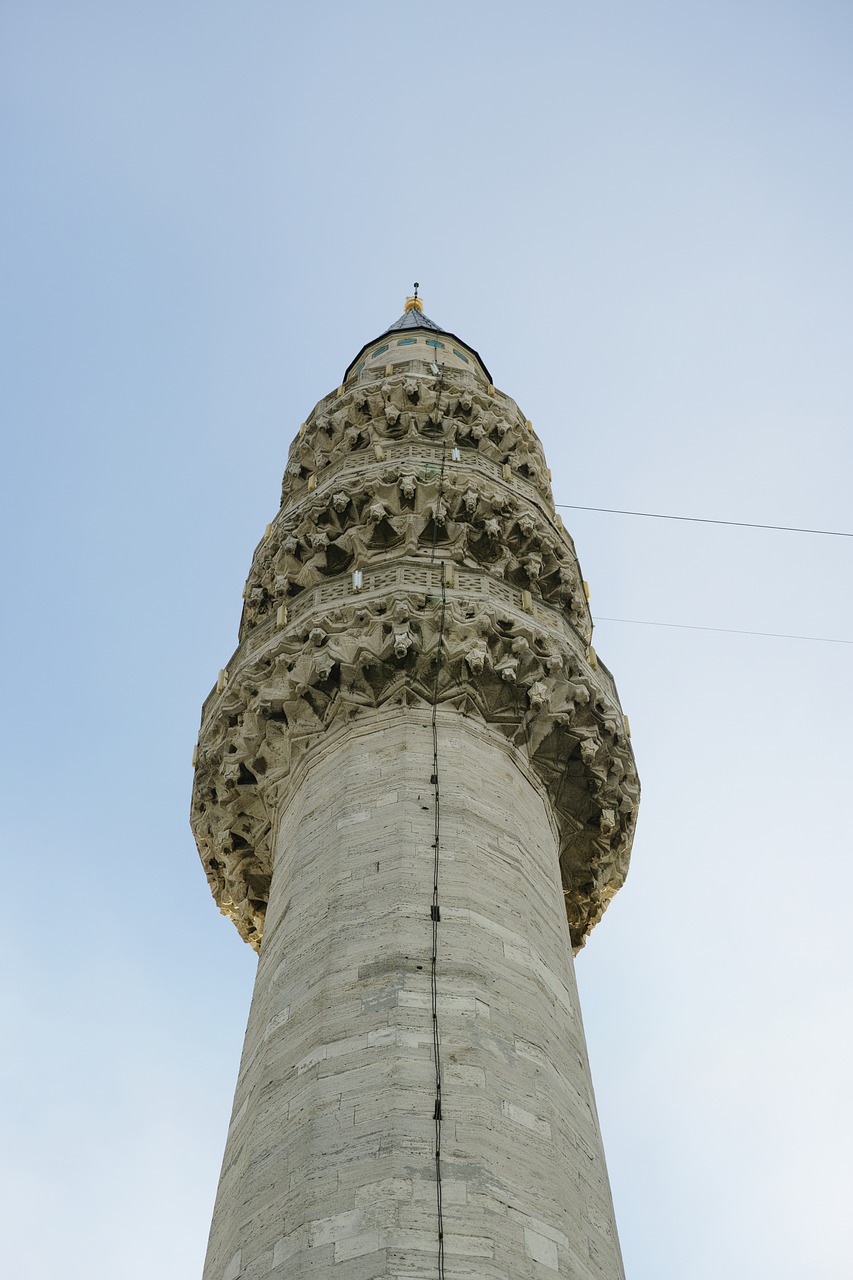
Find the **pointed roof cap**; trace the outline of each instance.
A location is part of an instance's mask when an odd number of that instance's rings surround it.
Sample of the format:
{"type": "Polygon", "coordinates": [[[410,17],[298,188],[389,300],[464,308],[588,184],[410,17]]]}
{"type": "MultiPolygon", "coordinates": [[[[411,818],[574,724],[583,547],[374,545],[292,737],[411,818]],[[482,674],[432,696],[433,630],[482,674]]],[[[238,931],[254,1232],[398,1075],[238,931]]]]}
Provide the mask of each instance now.
{"type": "Polygon", "coordinates": [[[345,370],[343,381],[345,382],[368,349],[390,334],[403,331],[428,331],[441,334],[460,344],[475,357],[490,383],[493,378],[477,351],[467,342],[431,319],[423,311],[423,305],[417,293],[417,284],[414,295],[407,298],[403,314],[391,325],[363,346],[345,370]]]}
{"type": "Polygon", "coordinates": [[[411,307],[407,306],[402,316],[388,328],[387,332],[414,329],[428,329],[440,332],[446,332],[441,326],[426,316],[421,307],[411,307]]]}

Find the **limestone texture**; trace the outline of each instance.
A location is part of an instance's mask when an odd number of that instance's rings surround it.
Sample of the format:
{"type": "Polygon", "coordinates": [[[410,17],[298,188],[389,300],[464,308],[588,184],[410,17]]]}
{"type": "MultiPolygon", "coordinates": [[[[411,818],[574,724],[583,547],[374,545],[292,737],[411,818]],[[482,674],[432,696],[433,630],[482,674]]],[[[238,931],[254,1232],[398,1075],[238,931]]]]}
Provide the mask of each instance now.
{"type": "Polygon", "coordinates": [[[191,821],[215,900],[259,953],[258,972],[211,1233],[204,1280],[299,1277],[542,1277],[550,1272],[590,1280],[623,1276],[571,960],[625,878],[640,792],[629,737],[612,678],[593,651],[587,595],[571,540],[555,512],[542,447],[517,405],[493,386],[477,353],[424,318],[367,344],[340,387],[316,406],[291,445],[279,511],[254,554],[236,651],[204,704],[191,821]]]}

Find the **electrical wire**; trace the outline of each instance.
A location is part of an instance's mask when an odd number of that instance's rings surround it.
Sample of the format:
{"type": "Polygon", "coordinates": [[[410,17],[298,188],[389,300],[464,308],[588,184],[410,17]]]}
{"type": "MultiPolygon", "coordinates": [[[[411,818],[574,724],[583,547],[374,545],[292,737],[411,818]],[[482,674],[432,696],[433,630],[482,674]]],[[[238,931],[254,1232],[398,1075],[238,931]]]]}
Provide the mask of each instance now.
{"type": "MultiPolygon", "coordinates": [[[[439,884],[441,838],[440,815],[440,795],[437,714],[440,678],[442,669],[446,606],[446,582],[445,561],[441,560],[440,572],[440,600],[439,625],[431,715],[432,751],[432,783],[434,804],[434,841],[433,890],[430,911],[432,934],[430,981],[434,1065],[435,1072],[434,1133],[436,1201],[438,1237],[437,1272],[438,1280],[444,1280],[445,1271],[441,1161],[442,1119],[442,1078],[440,1033],[438,1017],[438,988],[437,979],[438,927],[440,923],[439,884]]],[[[446,462],[446,443],[443,443],[437,496],[433,522],[433,534],[430,564],[434,567],[443,493],[446,462]]],[[[436,408],[440,406],[444,369],[443,363],[440,367],[436,408]]]]}
{"type": "Polygon", "coordinates": [[[727,526],[732,527],[747,528],[846,538],[853,538],[853,532],[756,523],[752,522],[726,520],[642,511],[604,508],[562,503],[555,503],[556,507],[564,509],[639,517],[727,526]]]}
{"type": "MultiPolygon", "coordinates": [[[[765,524],[742,521],[735,521],[622,509],[604,508],[563,503],[555,503],[555,507],[572,510],[724,526],[847,538],[853,538],[853,532],[765,524]]],[[[844,638],[769,632],[656,621],[607,617],[599,615],[596,621],[721,633],[845,645],[853,645],[853,640],[844,638]]]]}
{"type": "Polygon", "coordinates": [[[829,637],[810,636],[786,633],[773,633],[760,631],[715,627],[644,620],[618,618],[596,615],[594,622],[613,622],[627,624],[722,633],[784,639],[847,645],[853,645],[853,640],[829,637]]]}
{"type": "Polygon", "coordinates": [[[440,1032],[438,1018],[438,994],[437,975],[438,931],[440,922],[439,881],[441,837],[440,820],[440,792],[438,756],[437,707],[443,652],[443,642],[446,608],[445,563],[441,562],[441,598],[437,657],[431,719],[433,750],[434,832],[434,860],[433,893],[431,905],[432,945],[430,975],[435,1083],[434,1119],[436,1200],[438,1231],[438,1279],[444,1280],[444,1241],[441,1163],[442,1120],[442,1080],[440,1032]]]}

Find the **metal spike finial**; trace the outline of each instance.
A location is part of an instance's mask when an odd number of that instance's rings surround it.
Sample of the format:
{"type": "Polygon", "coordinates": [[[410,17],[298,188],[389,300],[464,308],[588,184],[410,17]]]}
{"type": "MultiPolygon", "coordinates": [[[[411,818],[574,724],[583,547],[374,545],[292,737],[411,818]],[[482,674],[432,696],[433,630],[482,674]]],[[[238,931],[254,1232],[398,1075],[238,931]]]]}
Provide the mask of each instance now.
{"type": "Polygon", "coordinates": [[[419,286],[419,282],[414,282],[414,295],[407,297],[404,309],[404,314],[410,311],[414,310],[423,313],[423,305],[418,295],[419,286]]]}

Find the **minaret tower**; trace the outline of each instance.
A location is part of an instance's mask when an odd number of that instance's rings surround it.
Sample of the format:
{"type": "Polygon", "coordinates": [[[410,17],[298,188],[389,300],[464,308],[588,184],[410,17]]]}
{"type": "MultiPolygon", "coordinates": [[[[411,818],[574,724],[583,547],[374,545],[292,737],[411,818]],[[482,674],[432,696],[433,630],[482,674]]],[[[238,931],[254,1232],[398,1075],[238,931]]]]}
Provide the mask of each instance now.
{"type": "Polygon", "coordinates": [[[556,514],[540,442],[517,404],[497,388],[475,349],[425,316],[416,288],[402,317],[357,354],[338,387],[312,410],[290,446],[279,511],[254,553],[236,651],[204,704],[193,795],[192,825],[215,900],[260,958],[208,1249],[204,1280],[540,1279],[552,1272],[579,1280],[615,1280],[623,1274],[571,960],[626,875],[639,791],[626,724],[610,674],[593,652],[587,595],[571,539],[556,514]]]}

